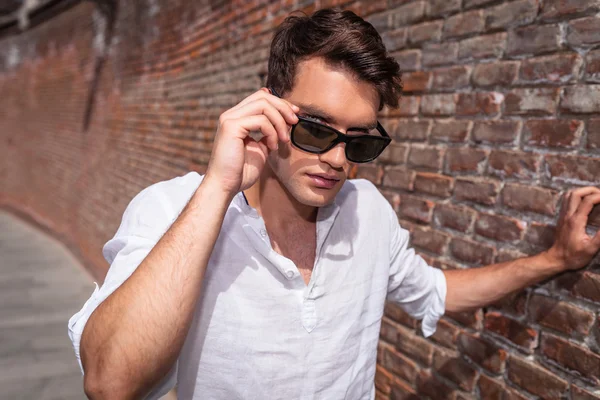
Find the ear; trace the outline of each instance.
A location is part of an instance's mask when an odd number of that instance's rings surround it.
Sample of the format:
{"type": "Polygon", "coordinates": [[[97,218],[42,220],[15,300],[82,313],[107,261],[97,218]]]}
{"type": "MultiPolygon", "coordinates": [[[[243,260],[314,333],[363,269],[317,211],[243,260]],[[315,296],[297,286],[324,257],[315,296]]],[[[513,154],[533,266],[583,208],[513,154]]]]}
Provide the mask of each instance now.
{"type": "Polygon", "coordinates": [[[261,87],[263,88],[259,89],[269,94],[271,94],[270,90],[268,88],[264,87],[261,87]]]}

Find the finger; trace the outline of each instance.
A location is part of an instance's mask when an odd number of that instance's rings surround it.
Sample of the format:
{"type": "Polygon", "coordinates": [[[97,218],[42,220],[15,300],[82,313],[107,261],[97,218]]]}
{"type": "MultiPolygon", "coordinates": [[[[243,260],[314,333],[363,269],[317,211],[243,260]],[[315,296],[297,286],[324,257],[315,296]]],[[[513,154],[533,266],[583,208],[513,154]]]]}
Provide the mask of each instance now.
{"type": "Polygon", "coordinates": [[[246,134],[255,131],[260,131],[264,136],[261,140],[265,141],[271,150],[276,150],[278,147],[278,136],[277,132],[275,128],[270,121],[266,116],[261,114],[262,115],[257,115],[247,116],[234,121],[238,122],[240,127],[246,130],[246,134]]]}
{"type": "Polygon", "coordinates": [[[594,194],[590,194],[585,196],[581,202],[576,212],[576,217],[583,218],[587,221],[588,216],[596,204],[600,204],[600,193],[596,193],[594,194]]]}
{"type": "Polygon", "coordinates": [[[293,125],[298,122],[297,116],[288,108],[286,115],[276,108],[266,99],[258,99],[238,109],[229,111],[226,117],[228,118],[235,119],[241,118],[246,116],[262,114],[268,117],[271,122],[278,132],[280,140],[284,142],[289,141],[289,126],[293,125]]]}
{"type": "Polygon", "coordinates": [[[238,108],[243,106],[253,101],[257,100],[261,98],[265,98],[275,104],[280,104],[283,108],[286,104],[294,113],[299,112],[299,107],[286,100],[273,95],[264,87],[256,92],[246,98],[239,103],[234,108],[238,108]]]}
{"type": "Polygon", "coordinates": [[[600,189],[594,187],[588,186],[590,187],[585,187],[572,190],[570,193],[570,199],[568,213],[567,211],[567,216],[570,216],[576,213],[582,201],[583,197],[593,193],[600,193],[600,189]]]}

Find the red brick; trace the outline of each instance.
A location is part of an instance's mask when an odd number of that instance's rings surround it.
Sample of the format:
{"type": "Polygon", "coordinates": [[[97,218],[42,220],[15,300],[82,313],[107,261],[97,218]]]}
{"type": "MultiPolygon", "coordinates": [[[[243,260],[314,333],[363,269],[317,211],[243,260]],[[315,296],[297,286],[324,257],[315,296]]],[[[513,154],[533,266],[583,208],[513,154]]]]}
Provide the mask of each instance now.
{"type": "Polygon", "coordinates": [[[493,248],[474,241],[457,238],[453,238],[450,243],[449,248],[450,254],[456,259],[463,262],[475,265],[488,265],[492,263],[494,252],[493,248]]]}
{"type": "Polygon", "coordinates": [[[532,253],[537,253],[549,249],[553,245],[555,238],[555,227],[532,222],[529,226],[525,235],[524,240],[528,248],[533,249],[532,253]]]}
{"type": "Polygon", "coordinates": [[[399,104],[398,108],[392,115],[403,117],[410,116],[415,116],[419,113],[421,97],[412,95],[414,96],[403,95],[399,100],[399,104]]]}
{"type": "Polygon", "coordinates": [[[385,341],[390,344],[395,345],[397,341],[398,333],[398,325],[392,321],[384,317],[382,320],[380,332],[380,339],[385,341]]]}
{"type": "Polygon", "coordinates": [[[462,389],[469,392],[473,390],[474,386],[479,374],[474,368],[462,359],[458,353],[446,350],[436,349],[433,360],[433,367],[440,375],[453,382],[462,389]]]}
{"type": "Polygon", "coordinates": [[[392,20],[392,26],[396,27],[399,26],[409,25],[419,21],[424,17],[426,9],[426,1],[416,1],[399,7],[393,10],[391,14],[392,20]]]}
{"type": "Polygon", "coordinates": [[[450,228],[458,231],[465,232],[469,229],[476,213],[472,210],[464,207],[459,207],[448,204],[439,204],[435,206],[434,216],[434,220],[437,226],[450,228]]]}
{"type": "Polygon", "coordinates": [[[384,151],[379,157],[377,161],[384,163],[397,165],[398,164],[404,164],[406,161],[406,157],[408,153],[408,146],[405,144],[394,142],[392,142],[384,151]]]}
{"type": "Polygon", "coordinates": [[[459,43],[458,59],[467,59],[498,58],[502,56],[505,49],[507,38],[507,33],[502,32],[465,39],[459,43]]]}
{"type": "Polygon", "coordinates": [[[455,42],[438,44],[431,43],[423,45],[423,66],[430,67],[455,63],[458,57],[459,45],[455,42]]]}
{"type": "Polygon", "coordinates": [[[471,201],[486,205],[492,205],[496,203],[499,187],[499,183],[496,181],[492,181],[488,179],[484,180],[464,179],[457,179],[455,182],[454,196],[457,201],[471,201]]]}
{"type": "Polygon", "coordinates": [[[466,9],[474,7],[478,7],[481,6],[486,5],[495,1],[496,0],[464,0],[464,8],[466,9]]]}
{"type": "Polygon", "coordinates": [[[594,321],[594,313],[562,301],[541,295],[533,294],[529,301],[528,313],[531,320],[545,327],[551,328],[569,335],[576,333],[583,335],[588,335],[594,321]]]}
{"type": "Polygon", "coordinates": [[[464,142],[468,136],[473,126],[473,121],[453,120],[436,120],[431,131],[430,139],[433,141],[446,142],[464,142]]]}
{"type": "Polygon", "coordinates": [[[529,153],[518,151],[492,150],[488,160],[488,172],[503,178],[510,177],[526,179],[531,178],[536,175],[540,164],[540,155],[533,153],[529,153]]]}
{"type": "Polygon", "coordinates": [[[439,116],[450,115],[454,114],[456,106],[455,104],[456,100],[456,95],[452,94],[436,94],[434,95],[424,95],[422,98],[421,107],[421,111],[424,115],[433,116],[439,116]]]}
{"type": "Polygon", "coordinates": [[[418,393],[432,398],[438,400],[455,400],[456,391],[450,386],[427,370],[421,370],[418,376],[417,385],[418,393]]]}
{"type": "Polygon", "coordinates": [[[376,30],[381,34],[387,31],[391,28],[391,18],[389,13],[385,12],[367,16],[365,19],[366,21],[373,25],[376,30]]]}
{"type": "Polygon", "coordinates": [[[600,26],[600,17],[592,16],[570,21],[569,22],[567,28],[567,40],[570,45],[575,46],[591,46],[600,43],[600,31],[597,26],[600,26]]]}
{"type": "Polygon", "coordinates": [[[433,79],[430,88],[435,91],[455,90],[469,86],[469,80],[471,72],[471,67],[465,66],[454,66],[456,67],[443,68],[432,71],[433,79]]]}
{"type": "Polygon", "coordinates": [[[428,223],[431,219],[434,203],[430,201],[417,198],[413,196],[405,195],[401,195],[401,200],[399,206],[399,213],[401,217],[406,218],[420,222],[428,223]]]}
{"type": "MultiPolygon", "coordinates": [[[[592,119],[588,121],[587,130],[588,134],[587,139],[587,148],[592,149],[600,149],[600,119],[592,119]]],[[[435,131],[435,124],[434,129],[435,131]]],[[[433,130],[432,133],[433,136],[433,130]]]]}
{"type": "Polygon", "coordinates": [[[498,215],[480,213],[476,220],[475,229],[475,233],[500,242],[509,242],[519,240],[522,236],[525,226],[523,222],[519,220],[498,215]]]}
{"type": "Polygon", "coordinates": [[[578,156],[556,155],[547,155],[545,159],[551,177],[566,180],[575,180],[579,182],[585,181],[596,184],[600,175],[600,162],[597,158],[578,156]]]}
{"type": "Polygon", "coordinates": [[[387,51],[390,52],[400,49],[406,46],[408,32],[406,28],[402,28],[391,31],[382,32],[381,37],[382,39],[387,51]]]}
{"type": "Polygon", "coordinates": [[[496,86],[511,86],[516,79],[519,66],[519,62],[511,61],[498,61],[500,62],[495,62],[480,64],[477,65],[474,70],[472,79],[474,84],[481,87],[496,86]]]}
{"type": "Polygon", "coordinates": [[[524,124],[523,133],[523,139],[526,144],[546,147],[554,147],[569,148],[578,145],[582,134],[584,125],[582,121],[562,119],[563,120],[529,120],[524,124]]]}
{"type": "Polygon", "coordinates": [[[419,249],[427,251],[427,252],[439,255],[443,255],[449,241],[449,236],[439,231],[418,227],[412,231],[411,238],[411,245],[419,249]]]}
{"type": "Polygon", "coordinates": [[[431,84],[431,75],[429,72],[417,71],[403,74],[402,78],[403,84],[403,91],[408,93],[413,92],[419,92],[426,91],[430,88],[431,84]]]}
{"type": "Polygon", "coordinates": [[[522,347],[527,352],[532,352],[537,347],[538,341],[538,332],[516,320],[495,312],[488,312],[485,317],[485,329],[491,332],[493,332],[506,338],[516,345],[522,347]]]}
{"type": "Polygon", "coordinates": [[[444,15],[460,9],[461,5],[461,0],[428,0],[427,15],[430,16],[436,17],[444,15]]]}
{"type": "Polygon", "coordinates": [[[509,361],[507,378],[513,383],[531,393],[539,396],[544,399],[553,400],[558,400],[562,399],[569,386],[567,382],[543,368],[527,361],[519,357],[511,356],[509,361]]]}
{"type": "Polygon", "coordinates": [[[383,361],[381,365],[387,370],[401,378],[410,382],[416,380],[417,375],[419,372],[419,368],[416,363],[394,350],[386,348],[383,353],[383,361]]]}
{"type": "Polygon", "coordinates": [[[438,41],[441,39],[441,35],[443,24],[442,20],[427,22],[416,25],[411,26],[409,30],[409,41],[412,43],[418,43],[432,41],[438,41]]]}
{"type": "Polygon", "coordinates": [[[412,191],[414,182],[415,172],[404,167],[390,167],[385,169],[383,181],[383,185],[388,187],[405,190],[412,191]]]}
{"type": "MultiPolygon", "coordinates": [[[[504,312],[519,317],[524,315],[526,310],[527,294],[527,290],[522,290],[520,291],[514,292],[491,304],[490,303],[490,307],[504,312]]],[[[500,260],[496,259],[496,262],[503,262],[500,260]]],[[[516,259],[513,256],[512,259],[516,259]]]]}
{"type": "Polygon", "coordinates": [[[569,370],[576,371],[574,375],[579,376],[579,374],[590,381],[595,385],[600,385],[600,355],[596,354],[585,348],[571,343],[558,337],[544,333],[541,344],[541,352],[547,357],[569,370]]]}
{"type": "Polygon", "coordinates": [[[507,54],[511,56],[527,54],[539,54],[558,50],[561,46],[561,34],[559,25],[532,25],[510,30],[508,38],[507,54]]]}
{"type": "Polygon", "coordinates": [[[468,333],[462,333],[458,338],[458,348],[460,352],[468,356],[473,362],[490,371],[496,373],[503,373],[505,366],[505,362],[507,358],[507,352],[495,345],[490,341],[468,333]]]}
{"type": "Polygon", "coordinates": [[[492,121],[484,121],[475,123],[473,131],[473,140],[477,143],[481,142],[505,144],[509,144],[514,143],[521,129],[522,124],[520,121],[500,120],[496,120],[492,121]]]}
{"type": "Polygon", "coordinates": [[[483,315],[482,311],[483,310],[479,309],[474,311],[470,311],[456,312],[446,311],[446,316],[457,322],[461,325],[474,330],[482,330],[483,315]]]}
{"type": "Polygon", "coordinates": [[[409,166],[419,168],[423,168],[436,171],[440,170],[444,154],[444,150],[438,148],[432,147],[425,147],[414,145],[411,148],[408,159],[409,166]]]}
{"type": "Polygon", "coordinates": [[[415,329],[417,325],[417,321],[404,311],[400,305],[392,301],[388,301],[385,305],[384,310],[384,315],[388,317],[392,320],[410,328],[415,329]]]}
{"type": "Polygon", "coordinates": [[[434,173],[419,172],[415,178],[414,187],[415,191],[433,195],[440,197],[447,197],[451,196],[454,179],[450,177],[434,173]]]}
{"type": "Polygon", "coordinates": [[[600,85],[578,85],[574,86],[566,87],[564,91],[563,99],[561,103],[561,110],[574,113],[600,113],[600,85]]]}
{"type": "Polygon", "coordinates": [[[434,346],[427,340],[419,336],[415,333],[406,329],[400,328],[398,335],[398,340],[396,344],[396,349],[403,354],[425,366],[431,366],[432,361],[434,346]]]}
{"type": "Polygon", "coordinates": [[[572,295],[579,298],[598,303],[600,303],[600,274],[589,271],[580,271],[576,272],[574,271],[563,274],[556,279],[556,283],[557,289],[567,290],[572,295]]]}
{"type": "Polygon", "coordinates": [[[379,185],[383,176],[383,170],[381,167],[374,164],[363,164],[358,167],[358,172],[355,178],[362,179],[366,179],[370,181],[375,185],[379,185]]]}
{"type": "Polygon", "coordinates": [[[554,114],[559,98],[560,88],[536,88],[534,89],[515,89],[506,94],[505,103],[505,113],[509,115],[528,114],[554,114]]]}
{"type": "Polygon", "coordinates": [[[443,38],[446,39],[454,37],[462,36],[474,33],[478,33],[483,31],[485,26],[483,10],[475,10],[467,12],[461,13],[446,18],[443,31],[443,38]]]}
{"type": "Polygon", "coordinates": [[[583,59],[576,53],[566,53],[546,56],[523,60],[519,75],[519,83],[561,83],[572,82],[578,79],[580,69],[583,63],[583,59]]]}
{"type": "Polygon", "coordinates": [[[425,141],[429,133],[431,126],[431,122],[426,120],[417,121],[411,120],[399,120],[397,126],[396,131],[392,135],[393,139],[400,141],[425,141]]]}
{"type": "Polygon", "coordinates": [[[505,28],[529,24],[534,21],[538,13],[539,1],[537,0],[520,0],[502,4],[486,9],[486,25],[488,29],[492,29],[505,28]]]}
{"type": "Polygon", "coordinates": [[[521,211],[527,211],[554,216],[557,210],[558,195],[556,191],[532,186],[528,186],[511,183],[507,183],[502,191],[502,203],[506,206],[521,211]]]}
{"type": "Polygon", "coordinates": [[[376,366],[375,381],[375,386],[377,390],[385,394],[388,394],[392,391],[390,386],[393,379],[393,375],[389,372],[385,370],[382,366],[378,365],[376,366]]]}
{"type": "Polygon", "coordinates": [[[600,393],[596,394],[593,394],[592,392],[576,386],[572,384],[571,389],[571,399],[574,400],[600,400],[600,393]]]}
{"type": "Polygon", "coordinates": [[[597,0],[544,0],[540,14],[540,18],[548,20],[551,19],[563,18],[575,14],[589,13],[591,12],[598,11],[600,5],[597,0]]]}
{"type": "Polygon", "coordinates": [[[589,52],[586,56],[586,70],[585,77],[588,82],[593,82],[600,83],[600,49],[597,50],[593,50],[589,52]]]}
{"type": "Polygon", "coordinates": [[[455,172],[472,172],[481,174],[485,167],[485,163],[488,154],[487,150],[483,150],[475,148],[449,148],[447,151],[446,162],[447,170],[452,173],[455,172]]]}
{"type": "Polygon", "coordinates": [[[422,53],[420,49],[410,49],[399,52],[392,53],[391,55],[396,61],[399,65],[402,71],[412,71],[420,69],[421,65],[422,53]]]}
{"type": "Polygon", "coordinates": [[[481,92],[477,92],[473,93],[460,93],[456,107],[456,115],[467,116],[483,115],[490,116],[497,115],[501,110],[501,106],[504,99],[504,95],[498,92],[491,92],[487,93],[481,92]]]}
{"type": "Polygon", "coordinates": [[[429,338],[433,341],[441,345],[452,349],[456,349],[456,344],[457,338],[460,332],[460,329],[450,322],[444,318],[443,318],[438,321],[435,333],[429,338]]]}
{"type": "Polygon", "coordinates": [[[478,382],[478,387],[480,395],[482,399],[491,400],[504,400],[505,398],[506,389],[502,382],[482,374],[478,382]]]}

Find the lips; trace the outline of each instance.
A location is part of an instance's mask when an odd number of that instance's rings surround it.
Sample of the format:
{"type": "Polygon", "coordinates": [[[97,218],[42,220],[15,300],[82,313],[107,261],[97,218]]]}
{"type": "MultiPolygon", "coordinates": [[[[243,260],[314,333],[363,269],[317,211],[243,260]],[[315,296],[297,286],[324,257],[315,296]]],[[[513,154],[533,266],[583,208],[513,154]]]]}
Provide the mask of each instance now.
{"type": "Polygon", "coordinates": [[[336,184],[341,180],[336,176],[329,175],[323,174],[306,174],[311,180],[314,185],[318,188],[325,189],[331,189],[336,186],[336,184]]]}

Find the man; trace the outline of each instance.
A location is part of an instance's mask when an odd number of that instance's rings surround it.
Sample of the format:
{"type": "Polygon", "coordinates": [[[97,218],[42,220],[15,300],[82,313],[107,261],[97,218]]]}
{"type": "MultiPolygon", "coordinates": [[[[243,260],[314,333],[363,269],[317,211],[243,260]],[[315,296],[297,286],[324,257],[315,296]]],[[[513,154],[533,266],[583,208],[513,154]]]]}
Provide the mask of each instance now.
{"type": "Polygon", "coordinates": [[[177,382],[180,399],[373,399],[378,331],[386,298],[400,303],[409,314],[423,320],[424,335],[431,335],[444,310],[459,311],[477,308],[566,269],[584,267],[600,248],[600,233],[591,239],[585,232],[587,217],[594,204],[600,203],[600,189],[589,187],[571,192],[564,203],[555,246],[537,256],[476,269],[443,272],[428,266],[408,245],[408,233],[399,226],[393,209],[372,184],[364,180],[346,181],[352,162],[365,162],[377,156],[389,141],[375,117],[384,104],[395,108],[401,90],[399,65],[387,55],[376,29],[349,11],[322,10],[309,17],[288,17],[273,38],[269,63],[268,89],[264,87],[221,115],[206,175],[193,173],[150,186],[133,199],[125,212],[119,230],[102,251],[111,265],[104,283],[69,322],[70,335],[85,374],[84,384],[87,395],[92,399],[158,398],[177,382]],[[259,130],[264,137],[257,143],[248,135],[259,130]]]}

